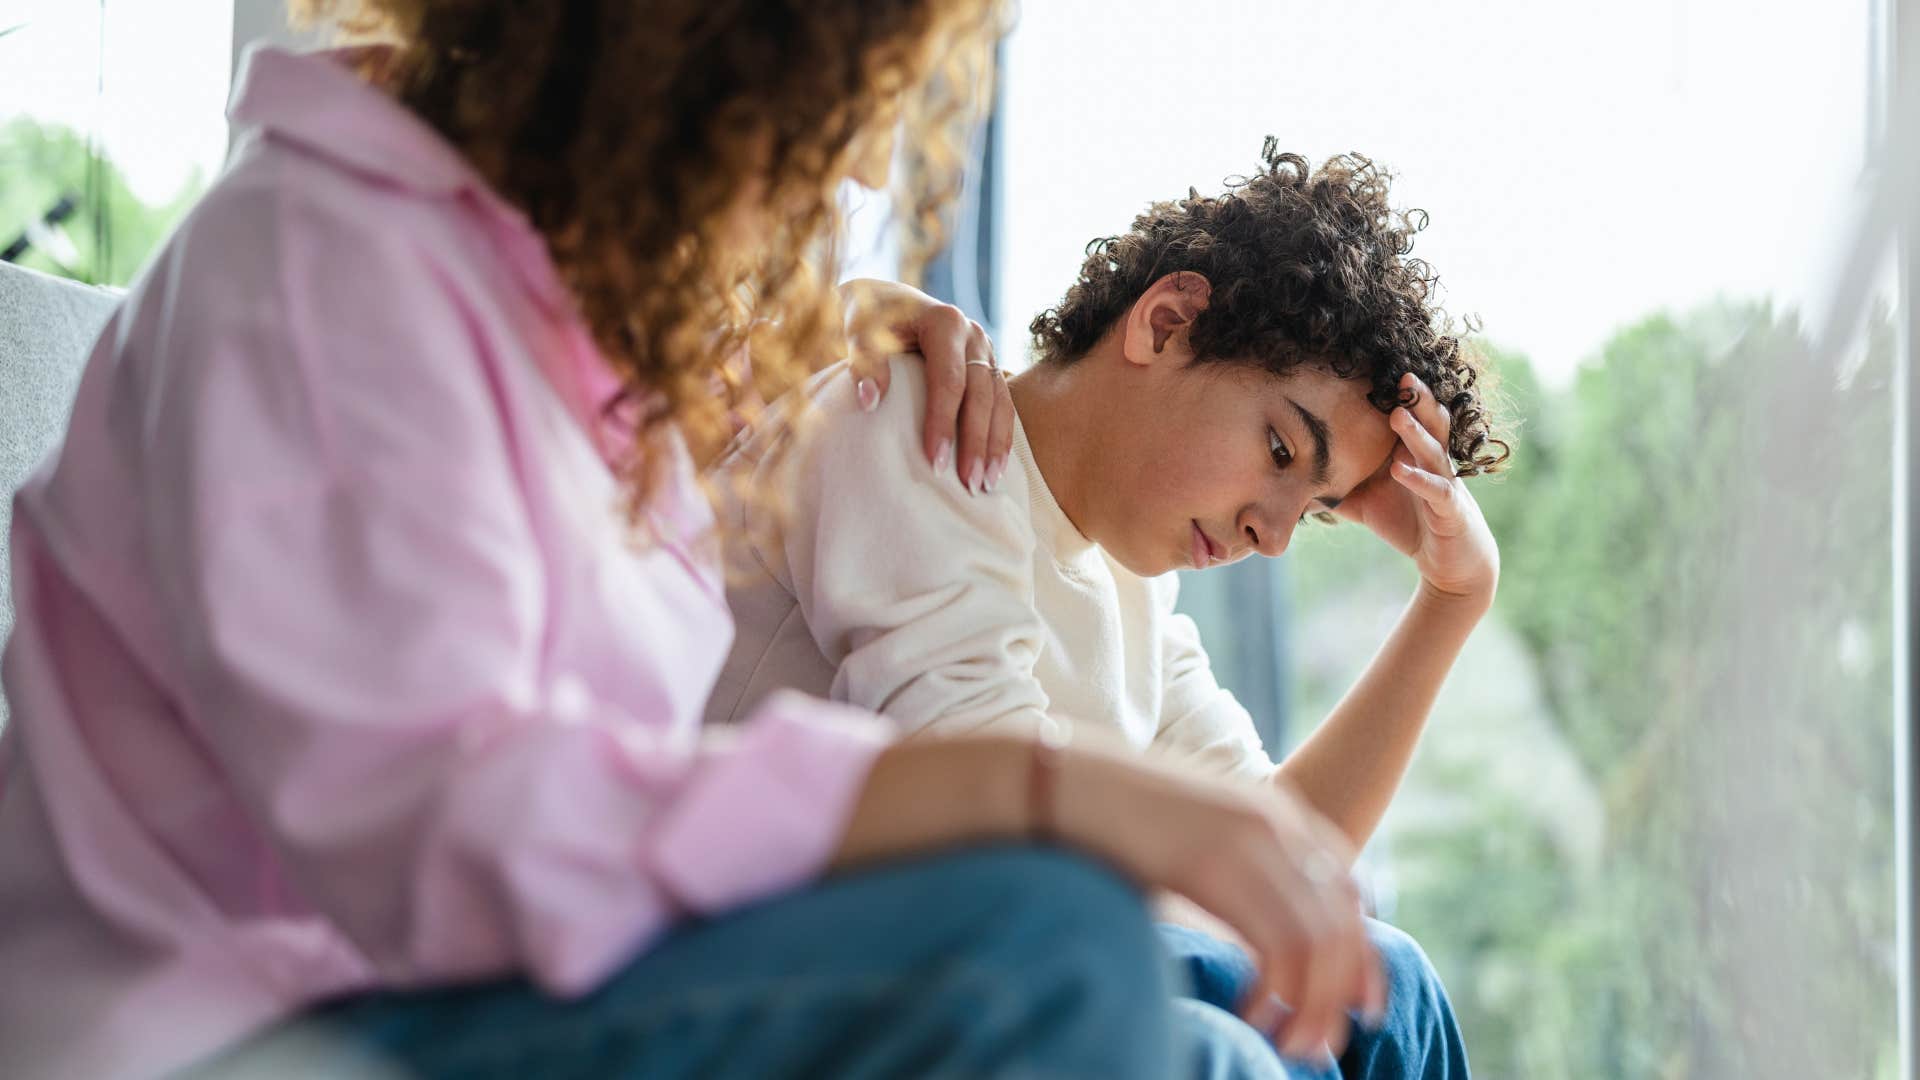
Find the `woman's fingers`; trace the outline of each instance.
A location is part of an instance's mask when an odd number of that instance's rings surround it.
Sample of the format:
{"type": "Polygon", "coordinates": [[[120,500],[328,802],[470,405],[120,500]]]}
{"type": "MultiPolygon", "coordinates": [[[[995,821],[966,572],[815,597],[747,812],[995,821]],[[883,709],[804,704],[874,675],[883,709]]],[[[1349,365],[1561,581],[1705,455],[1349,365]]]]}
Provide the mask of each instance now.
{"type": "Polygon", "coordinates": [[[968,388],[967,361],[971,324],[956,306],[941,304],[926,308],[917,316],[913,327],[919,350],[924,359],[927,390],[926,412],[923,427],[925,453],[937,472],[953,466],[959,416],[968,388]]]}
{"type": "Polygon", "coordinates": [[[1362,1014],[1367,1025],[1371,1028],[1377,1028],[1384,1021],[1388,1004],[1388,980],[1377,950],[1370,939],[1366,940],[1367,959],[1363,966],[1362,1014]]]}
{"type": "Polygon", "coordinates": [[[986,491],[996,490],[1009,462],[1015,414],[1007,380],[1003,373],[996,373],[994,384],[995,393],[992,423],[987,442],[986,491]]]}
{"type": "Polygon", "coordinates": [[[959,476],[969,491],[976,494],[985,491],[988,471],[992,461],[989,446],[996,408],[999,377],[991,344],[983,329],[970,321],[965,360],[966,388],[961,408],[957,446],[959,476]]]}
{"type": "Polygon", "coordinates": [[[850,362],[858,404],[863,411],[872,412],[890,388],[890,365],[887,354],[854,350],[850,362]]]}
{"type": "Polygon", "coordinates": [[[1339,935],[1330,928],[1315,927],[1309,932],[1317,939],[1315,947],[1303,951],[1299,994],[1292,1000],[1294,1012],[1281,1026],[1276,1045],[1284,1057],[1307,1059],[1319,1048],[1344,1039],[1345,1004],[1342,993],[1349,971],[1349,959],[1341,954],[1339,935]]]}
{"type": "Polygon", "coordinates": [[[1293,845],[1298,853],[1286,868],[1310,902],[1308,939],[1315,942],[1293,1017],[1283,1027],[1278,1045],[1284,1055],[1305,1059],[1330,1050],[1336,1057],[1347,1043],[1349,1011],[1366,1007],[1367,965],[1378,965],[1365,933],[1358,890],[1349,870],[1352,853],[1341,833],[1326,821],[1310,817],[1301,823],[1304,843],[1293,845]]]}
{"type": "Polygon", "coordinates": [[[1366,940],[1355,887],[1347,870],[1348,854],[1330,826],[1316,829],[1314,820],[1275,818],[1277,829],[1259,849],[1235,859],[1255,892],[1249,926],[1242,931],[1261,960],[1260,989],[1244,1004],[1243,1017],[1271,1037],[1282,1054],[1304,1060],[1346,1044],[1349,1011],[1367,1006],[1365,965],[1374,961],[1366,940]]]}
{"type": "Polygon", "coordinates": [[[890,360],[895,354],[916,348],[915,344],[907,339],[917,299],[931,301],[918,291],[893,283],[862,279],[844,283],[839,291],[849,348],[849,363],[855,383],[856,399],[864,411],[873,411],[890,388],[890,360]]]}
{"type": "Polygon", "coordinates": [[[851,346],[850,363],[858,404],[871,412],[890,389],[890,357],[901,351],[918,351],[924,363],[927,392],[922,449],[937,472],[952,467],[961,483],[974,493],[988,490],[1004,470],[1010,449],[1014,414],[1010,395],[998,371],[993,346],[984,329],[958,309],[899,283],[859,280],[843,284],[840,289],[851,346]]]}

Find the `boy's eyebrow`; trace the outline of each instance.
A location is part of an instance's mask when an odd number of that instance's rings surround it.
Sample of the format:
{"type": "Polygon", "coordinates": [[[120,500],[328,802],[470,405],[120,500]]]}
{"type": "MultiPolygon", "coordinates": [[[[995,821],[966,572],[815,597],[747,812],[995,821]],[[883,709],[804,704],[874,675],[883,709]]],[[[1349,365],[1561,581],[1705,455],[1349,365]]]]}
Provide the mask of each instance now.
{"type": "MultiPolygon", "coordinates": [[[[1330,466],[1330,429],[1322,419],[1289,397],[1287,401],[1297,413],[1307,428],[1314,443],[1314,458],[1311,477],[1311,483],[1324,486],[1328,481],[1330,466]]],[[[1328,503],[1329,509],[1338,504],[1340,500],[1336,498],[1328,503]]]]}

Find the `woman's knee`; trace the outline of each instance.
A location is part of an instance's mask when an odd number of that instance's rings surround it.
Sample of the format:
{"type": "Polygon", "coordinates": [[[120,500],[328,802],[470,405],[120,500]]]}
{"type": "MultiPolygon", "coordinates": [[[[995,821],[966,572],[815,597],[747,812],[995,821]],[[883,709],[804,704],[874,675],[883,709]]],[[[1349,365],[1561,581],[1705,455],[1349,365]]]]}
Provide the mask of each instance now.
{"type": "MultiPolygon", "coordinates": [[[[1077,1075],[1164,1077],[1174,1049],[1168,964],[1139,890],[1100,864],[1075,854],[1044,848],[996,848],[942,858],[939,873],[962,907],[982,914],[976,940],[953,963],[976,972],[997,988],[989,997],[991,1016],[974,1014],[983,1031],[1030,1031],[1042,1043],[1013,1056],[1032,1064],[1051,1063],[1077,1075]]],[[[970,1000],[981,983],[972,980],[952,986],[960,998],[970,1000]]]]}
{"type": "Polygon", "coordinates": [[[955,856],[949,868],[957,875],[956,884],[988,897],[1003,935],[1031,941],[1034,953],[1045,953],[1082,963],[1113,968],[1112,975],[1127,974],[1129,982],[1164,996],[1166,992],[1165,959],[1144,898],[1136,887],[1096,860],[1058,849],[1022,846],[987,849],[955,856]]]}

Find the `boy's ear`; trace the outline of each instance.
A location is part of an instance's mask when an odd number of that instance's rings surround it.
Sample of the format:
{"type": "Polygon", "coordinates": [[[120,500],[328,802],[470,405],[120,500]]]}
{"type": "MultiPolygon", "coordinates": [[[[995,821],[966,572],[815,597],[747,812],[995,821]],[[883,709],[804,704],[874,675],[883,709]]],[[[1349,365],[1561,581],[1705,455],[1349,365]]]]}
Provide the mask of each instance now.
{"type": "Polygon", "coordinates": [[[1175,271],[1156,280],[1135,303],[1128,313],[1125,355],[1130,362],[1143,365],[1171,359],[1183,364],[1192,358],[1186,343],[1186,333],[1197,314],[1207,308],[1211,285],[1203,275],[1188,271],[1175,271]]]}

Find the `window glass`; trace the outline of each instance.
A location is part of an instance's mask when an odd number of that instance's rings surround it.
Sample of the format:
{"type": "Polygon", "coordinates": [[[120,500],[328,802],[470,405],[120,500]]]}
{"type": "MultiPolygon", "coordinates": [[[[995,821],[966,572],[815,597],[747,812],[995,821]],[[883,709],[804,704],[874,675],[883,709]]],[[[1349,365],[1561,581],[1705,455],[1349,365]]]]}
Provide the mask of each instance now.
{"type": "Polygon", "coordinates": [[[231,0],[181,0],[165,4],[60,0],[27,0],[0,5],[0,173],[0,250],[22,265],[98,283],[125,284],[218,170],[227,144],[224,109],[231,55],[231,0]]]}
{"type": "MultiPolygon", "coordinates": [[[[1254,169],[1263,135],[1314,160],[1358,150],[1394,170],[1396,202],[1432,215],[1413,252],[1437,267],[1450,313],[1477,316],[1517,435],[1507,475],[1471,483],[1501,542],[1500,598],[1452,672],[1409,775],[1365,863],[1379,912],[1420,938],[1451,988],[1480,1075],[1527,1078],[1893,1076],[1896,1062],[1891,706],[1891,418],[1894,314],[1884,299],[1839,353],[1812,345],[1867,165],[1881,29],[1867,0],[1753,5],[1724,0],[1627,0],[1607,5],[1250,3],[1053,0],[1027,5],[1006,50],[1002,290],[1010,329],[1062,297],[1090,239],[1120,232],[1143,207],[1254,169]]],[[[1412,566],[1356,526],[1305,526],[1281,563],[1286,589],[1194,589],[1194,613],[1228,684],[1257,683],[1243,639],[1283,640],[1289,746],[1314,729],[1371,658],[1414,589],[1412,566]]]]}

